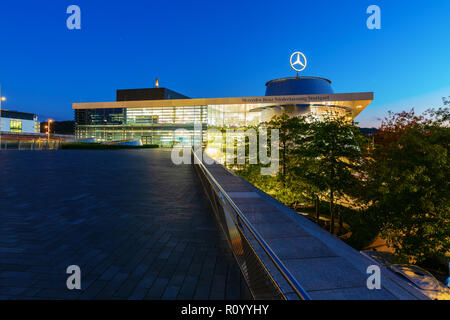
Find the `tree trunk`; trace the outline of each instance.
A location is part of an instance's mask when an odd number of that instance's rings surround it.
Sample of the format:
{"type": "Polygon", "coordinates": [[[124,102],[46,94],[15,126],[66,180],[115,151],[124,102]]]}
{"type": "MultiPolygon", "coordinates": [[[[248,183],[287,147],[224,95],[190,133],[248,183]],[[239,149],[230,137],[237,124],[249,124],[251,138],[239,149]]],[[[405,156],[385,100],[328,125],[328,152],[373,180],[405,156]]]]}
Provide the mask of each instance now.
{"type": "Polygon", "coordinates": [[[282,179],[284,190],[286,187],[286,144],[287,143],[283,142],[283,154],[282,171],[282,179]]]}
{"type": "Polygon", "coordinates": [[[316,218],[317,224],[320,224],[320,201],[318,196],[316,194],[315,198],[315,202],[316,218]]]}
{"type": "Polygon", "coordinates": [[[339,234],[342,234],[343,230],[343,222],[342,207],[340,206],[338,206],[339,218],[339,234]]]}
{"type": "Polygon", "coordinates": [[[330,191],[330,233],[334,234],[334,224],[335,220],[334,213],[334,193],[332,189],[330,191]]]}

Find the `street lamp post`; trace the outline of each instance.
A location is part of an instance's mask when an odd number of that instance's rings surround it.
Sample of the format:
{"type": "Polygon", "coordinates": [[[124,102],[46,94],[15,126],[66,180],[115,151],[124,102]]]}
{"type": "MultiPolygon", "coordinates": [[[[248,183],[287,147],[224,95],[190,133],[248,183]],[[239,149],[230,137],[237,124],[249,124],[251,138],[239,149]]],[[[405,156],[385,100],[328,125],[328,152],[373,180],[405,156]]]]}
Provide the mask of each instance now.
{"type": "Polygon", "coordinates": [[[49,119],[47,123],[47,128],[48,142],[48,146],[50,141],[50,136],[51,124],[53,120],[49,119]]]}
{"type": "Polygon", "coordinates": [[[1,108],[1,104],[3,100],[4,102],[6,99],[6,97],[3,97],[1,94],[1,84],[0,87],[0,150],[2,149],[1,138],[2,138],[1,131],[1,110],[2,112],[1,108]]]}

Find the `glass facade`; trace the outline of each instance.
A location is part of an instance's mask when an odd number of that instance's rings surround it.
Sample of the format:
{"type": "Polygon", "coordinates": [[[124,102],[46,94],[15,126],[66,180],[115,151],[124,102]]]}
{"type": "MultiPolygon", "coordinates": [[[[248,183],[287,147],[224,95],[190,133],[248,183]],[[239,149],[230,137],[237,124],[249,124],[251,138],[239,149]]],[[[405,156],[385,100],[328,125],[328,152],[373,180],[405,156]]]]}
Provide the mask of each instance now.
{"type": "Polygon", "coordinates": [[[207,106],[178,106],[176,107],[159,107],[139,108],[95,109],[75,110],[76,128],[76,139],[83,139],[95,138],[98,142],[137,139],[141,139],[143,144],[157,144],[161,146],[171,146],[175,143],[191,144],[194,139],[194,123],[202,124],[202,128],[206,129],[207,113],[207,106]],[[183,133],[176,132],[177,129],[184,129],[183,133]]]}
{"type": "Polygon", "coordinates": [[[102,108],[100,109],[76,110],[75,117],[76,124],[81,125],[118,125],[123,124],[125,117],[124,115],[125,109],[119,108],[102,108]]]}
{"type": "Polygon", "coordinates": [[[343,107],[320,104],[304,105],[278,105],[259,103],[249,104],[218,104],[191,106],[172,106],[137,108],[110,108],[88,109],[75,109],[76,129],[76,138],[81,139],[95,138],[99,142],[135,139],[141,139],[143,144],[157,144],[161,146],[172,146],[176,143],[191,144],[194,138],[194,123],[201,124],[203,130],[210,128],[241,128],[256,125],[262,122],[269,121],[272,117],[285,111],[293,115],[312,113],[319,117],[323,114],[332,110],[343,114],[348,114],[349,110],[343,107]],[[174,131],[178,129],[184,129],[182,133],[174,131]]]}

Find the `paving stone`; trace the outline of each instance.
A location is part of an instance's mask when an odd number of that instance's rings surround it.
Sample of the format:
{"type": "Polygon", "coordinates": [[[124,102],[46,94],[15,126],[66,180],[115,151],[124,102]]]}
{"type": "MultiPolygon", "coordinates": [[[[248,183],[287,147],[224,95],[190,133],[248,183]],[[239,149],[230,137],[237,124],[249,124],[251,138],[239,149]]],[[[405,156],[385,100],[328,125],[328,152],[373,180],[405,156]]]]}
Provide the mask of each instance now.
{"type": "Polygon", "coordinates": [[[148,292],[147,297],[151,299],[160,299],[162,296],[168,284],[169,280],[170,279],[161,278],[157,278],[148,292]]]}
{"type": "Polygon", "coordinates": [[[180,286],[177,286],[171,285],[167,287],[166,288],[163,294],[162,299],[166,299],[171,300],[176,299],[177,296],[180,290],[180,286]]]}
{"type": "Polygon", "coordinates": [[[96,280],[89,286],[88,290],[82,290],[82,292],[79,298],[85,300],[83,299],[90,300],[96,298],[103,289],[104,288],[105,288],[108,283],[108,281],[102,280],[96,280]]]}
{"type": "Polygon", "coordinates": [[[354,267],[342,257],[326,257],[322,258],[292,259],[282,260],[290,271],[297,276],[297,279],[304,289],[308,291],[313,290],[329,290],[354,287],[360,287],[365,285],[367,277],[354,267]]]}
{"type": "Polygon", "coordinates": [[[319,300],[382,300],[397,300],[397,298],[384,289],[378,290],[368,290],[366,285],[365,287],[350,288],[346,288],[329,290],[311,291],[309,293],[312,299],[319,300]]]}
{"type": "Polygon", "coordinates": [[[144,288],[137,286],[139,287],[136,287],[132,294],[127,298],[130,300],[143,300],[145,297],[147,293],[148,289],[144,288]]]}
{"type": "Polygon", "coordinates": [[[309,258],[326,257],[330,257],[337,256],[328,247],[319,240],[315,238],[308,236],[310,237],[298,237],[270,239],[267,241],[269,245],[277,254],[280,259],[296,259],[309,258]]]}
{"type": "Polygon", "coordinates": [[[252,225],[257,231],[264,239],[279,238],[302,237],[312,236],[302,228],[290,222],[288,223],[256,223],[252,225]]]}
{"type": "Polygon", "coordinates": [[[199,300],[205,300],[209,299],[209,295],[210,287],[207,285],[198,285],[195,292],[194,297],[194,299],[199,300]]]}
{"type": "Polygon", "coordinates": [[[100,277],[101,280],[111,280],[120,270],[120,268],[116,266],[110,266],[100,277]]]}
{"type": "Polygon", "coordinates": [[[141,288],[149,289],[152,285],[156,279],[156,276],[152,275],[147,275],[142,279],[141,279],[137,286],[141,288]]]}
{"type": "Polygon", "coordinates": [[[195,290],[198,282],[198,278],[193,276],[187,276],[182,284],[179,294],[179,298],[186,299],[192,298],[194,295],[195,290]]]}
{"type": "Polygon", "coordinates": [[[130,276],[126,273],[117,273],[112,280],[110,280],[105,288],[100,292],[99,297],[100,295],[103,299],[107,299],[108,297],[112,298],[118,290],[124,281],[130,276]]]}

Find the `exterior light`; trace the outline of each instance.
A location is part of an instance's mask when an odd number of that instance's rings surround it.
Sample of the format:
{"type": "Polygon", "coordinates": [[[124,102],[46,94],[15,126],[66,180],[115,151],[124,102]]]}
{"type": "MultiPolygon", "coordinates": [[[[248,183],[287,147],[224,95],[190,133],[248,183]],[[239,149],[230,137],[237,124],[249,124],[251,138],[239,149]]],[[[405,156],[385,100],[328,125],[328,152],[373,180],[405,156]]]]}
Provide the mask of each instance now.
{"type": "Polygon", "coordinates": [[[6,97],[1,97],[1,101],[5,101],[6,99],[6,97]]]}
{"type": "Polygon", "coordinates": [[[46,127],[47,131],[47,139],[49,142],[50,138],[50,125],[53,121],[52,119],[48,119],[47,123],[48,121],[48,123],[46,127]]]}

